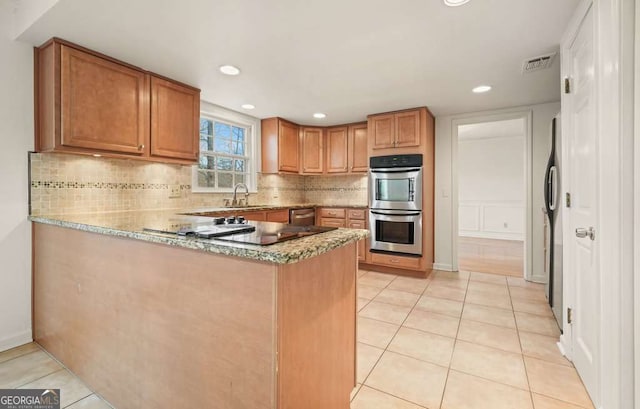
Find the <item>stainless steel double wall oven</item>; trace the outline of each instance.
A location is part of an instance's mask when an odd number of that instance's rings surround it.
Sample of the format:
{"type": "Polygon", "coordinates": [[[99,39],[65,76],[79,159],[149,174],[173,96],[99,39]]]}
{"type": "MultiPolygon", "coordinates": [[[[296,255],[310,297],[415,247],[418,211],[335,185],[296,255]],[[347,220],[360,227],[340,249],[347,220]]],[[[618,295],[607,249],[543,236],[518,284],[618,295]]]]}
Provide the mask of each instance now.
{"type": "Polygon", "coordinates": [[[397,253],[407,255],[422,256],[422,199],[423,157],[420,153],[409,155],[398,155],[370,157],[369,186],[369,201],[370,213],[369,217],[371,232],[371,252],[397,253]]]}

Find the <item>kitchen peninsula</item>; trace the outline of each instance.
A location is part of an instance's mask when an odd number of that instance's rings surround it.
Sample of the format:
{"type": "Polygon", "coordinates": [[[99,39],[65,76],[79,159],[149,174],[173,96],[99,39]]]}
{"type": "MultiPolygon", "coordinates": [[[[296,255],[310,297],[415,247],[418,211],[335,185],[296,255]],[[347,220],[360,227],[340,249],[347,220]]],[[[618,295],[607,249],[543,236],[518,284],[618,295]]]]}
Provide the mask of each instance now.
{"type": "Polygon", "coordinates": [[[34,339],[118,409],[198,407],[239,409],[244,408],[349,408],[349,395],[355,383],[357,241],[366,238],[366,230],[339,229],[267,246],[250,245],[148,232],[142,229],[150,224],[203,223],[207,218],[177,214],[172,211],[120,212],[77,216],[33,216],[34,339]]]}

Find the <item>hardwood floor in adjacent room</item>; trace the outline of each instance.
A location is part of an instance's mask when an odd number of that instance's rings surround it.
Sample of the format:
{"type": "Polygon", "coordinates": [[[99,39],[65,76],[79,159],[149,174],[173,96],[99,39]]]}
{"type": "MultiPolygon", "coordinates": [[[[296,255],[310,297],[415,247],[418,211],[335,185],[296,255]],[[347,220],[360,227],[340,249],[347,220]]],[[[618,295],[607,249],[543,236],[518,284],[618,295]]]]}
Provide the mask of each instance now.
{"type": "Polygon", "coordinates": [[[523,277],[524,253],[524,241],[501,240],[466,237],[458,237],[458,267],[460,271],[479,272],[518,277],[523,277]]]}

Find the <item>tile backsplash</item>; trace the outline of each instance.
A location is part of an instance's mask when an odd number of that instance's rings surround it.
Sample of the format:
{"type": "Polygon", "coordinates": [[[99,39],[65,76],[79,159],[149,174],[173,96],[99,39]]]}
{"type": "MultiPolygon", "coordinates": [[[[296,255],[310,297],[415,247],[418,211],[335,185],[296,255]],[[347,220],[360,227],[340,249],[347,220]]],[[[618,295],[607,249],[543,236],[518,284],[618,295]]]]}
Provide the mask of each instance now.
{"type": "MultiPolygon", "coordinates": [[[[129,210],[182,209],[223,206],[223,198],[230,197],[229,193],[191,193],[192,167],[186,166],[154,163],[123,159],[98,158],[65,154],[33,153],[31,157],[31,215],[90,213],[129,210]],[[180,198],[169,198],[170,186],[180,186],[180,198]]],[[[351,204],[367,206],[367,179],[365,175],[317,176],[258,174],[257,182],[258,192],[250,195],[250,203],[282,205],[305,203],[313,203],[321,205],[340,205],[351,204]]]]}

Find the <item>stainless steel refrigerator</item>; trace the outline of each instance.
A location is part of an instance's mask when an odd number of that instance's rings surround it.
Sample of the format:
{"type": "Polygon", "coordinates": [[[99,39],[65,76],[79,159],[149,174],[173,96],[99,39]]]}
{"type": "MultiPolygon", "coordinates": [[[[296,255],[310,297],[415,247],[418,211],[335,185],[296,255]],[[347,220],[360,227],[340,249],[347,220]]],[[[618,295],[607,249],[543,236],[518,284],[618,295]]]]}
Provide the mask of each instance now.
{"type": "Polygon", "coordinates": [[[544,187],[545,208],[548,219],[546,235],[547,241],[546,271],[548,272],[548,278],[546,286],[546,295],[555,317],[561,330],[563,319],[563,302],[562,298],[563,292],[563,268],[562,222],[561,209],[563,202],[561,171],[562,146],[560,113],[552,120],[551,131],[551,150],[545,174],[544,187]]]}

